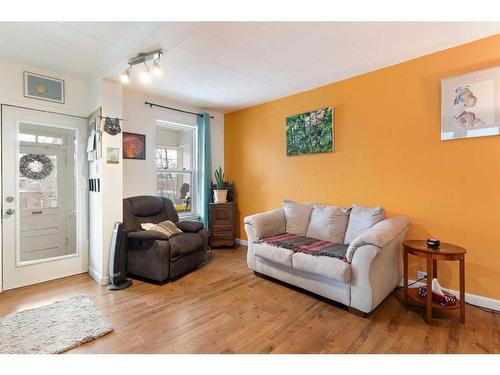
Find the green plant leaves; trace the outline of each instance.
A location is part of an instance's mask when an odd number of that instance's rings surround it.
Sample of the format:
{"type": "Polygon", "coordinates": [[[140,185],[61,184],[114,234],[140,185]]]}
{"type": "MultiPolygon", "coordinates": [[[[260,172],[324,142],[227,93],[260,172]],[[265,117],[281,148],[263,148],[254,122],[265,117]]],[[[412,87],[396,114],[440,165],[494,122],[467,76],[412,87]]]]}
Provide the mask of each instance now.
{"type": "Polygon", "coordinates": [[[214,172],[215,179],[217,190],[224,190],[225,184],[224,185],[225,179],[224,173],[221,166],[219,166],[214,172]]]}

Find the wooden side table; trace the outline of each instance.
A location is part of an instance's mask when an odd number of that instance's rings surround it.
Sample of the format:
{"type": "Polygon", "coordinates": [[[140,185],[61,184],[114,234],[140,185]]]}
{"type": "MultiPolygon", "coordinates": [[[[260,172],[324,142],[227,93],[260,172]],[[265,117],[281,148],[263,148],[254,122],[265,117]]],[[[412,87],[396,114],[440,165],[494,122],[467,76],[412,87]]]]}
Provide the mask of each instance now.
{"type": "Polygon", "coordinates": [[[210,218],[210,226],[211,230],[210,243],[212,247],[219,247],[224,246],[235,247],[235,232],[236,228],[235,215],[235,207],[234,202],[228,202],[226,203],[211,203],[209,216],[210,218]]]}
{"type": "Polygon", "coordinates": [[[465,257],[466,249],[452,244],[441,243],[439,250],[428,247],[426,241],[420,240],[409,240],[403,242],[404,252],[403,256],[404,268],[404,302],[408,306],[408,298],[419,304],[426,306],[426,320],[430,325],[432,318],[432,310],[435,309],[447,310],[460,309],[460,322],[465,324],[465,257]],[[452,261],[459,261],[460,275],[460,297],[456,304],[451,306],[446,307],[432,301],[432,279],[437,277],[437,260],[452,261]],[[420,297],[418,293],[418,288],[408,288],[408,254],[427,258],[427,294],[426,298],[420,297]]]}

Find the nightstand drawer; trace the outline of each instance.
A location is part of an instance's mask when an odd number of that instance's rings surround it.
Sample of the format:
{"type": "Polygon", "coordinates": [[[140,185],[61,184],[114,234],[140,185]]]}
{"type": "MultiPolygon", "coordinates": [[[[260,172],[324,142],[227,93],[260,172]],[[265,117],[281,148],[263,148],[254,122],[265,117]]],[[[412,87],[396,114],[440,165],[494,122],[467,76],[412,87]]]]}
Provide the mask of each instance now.
{"type": "Polygon", "coordinates": [[[232,225],[218,224],[215,224],[211,229],[212,232],[219,233],[227,233],[225,232],[233,233],[235,229],[236,228],[232,225]]]}
{"type": "Polygon", "coordinates": [[[213,237],[211,238],[216,239],[229,239],[227,240],[233,239],[234,235],[231,233],[218,233],[211,236],[213,237]]]}
{"type": "Polygon", "coordinates": [[[235,242],[235,208],[233,202],[226,203],[212,203],[210,206],[210,220],[211,242],[212,246],[234,246],[235,242]]]}

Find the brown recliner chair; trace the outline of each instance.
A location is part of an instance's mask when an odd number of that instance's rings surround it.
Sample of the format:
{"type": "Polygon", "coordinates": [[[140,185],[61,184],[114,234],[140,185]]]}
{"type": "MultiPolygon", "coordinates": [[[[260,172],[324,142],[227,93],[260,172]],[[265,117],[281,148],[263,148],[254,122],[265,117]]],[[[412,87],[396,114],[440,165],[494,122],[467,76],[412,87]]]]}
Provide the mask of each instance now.
{"type": "Polygon", "coordinates": [[[178,277],[194,269],[204,262],[206,251],[208,247],[208,233],[201,222],[193,221],[180,221],[176,210],[172,202],[168,198],[152,196],[137,196],[123,199],[123,207],[124,227],[127,232],[128,242],[128,271],[131,275],[161,283],[178,277]],[[184,232],[175,235],[170,238],[160,232],[149,230],[142,230],[141,223],[152,223],[157,224],[168,219],[174,223],[184,232]]]}

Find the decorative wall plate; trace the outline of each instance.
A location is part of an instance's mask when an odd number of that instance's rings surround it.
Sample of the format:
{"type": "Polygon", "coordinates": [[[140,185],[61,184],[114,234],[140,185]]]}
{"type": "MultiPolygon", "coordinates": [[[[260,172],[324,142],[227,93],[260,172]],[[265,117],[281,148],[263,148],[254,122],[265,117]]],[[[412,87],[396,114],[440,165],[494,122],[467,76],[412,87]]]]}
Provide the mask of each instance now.
{"type": "Polygon", "coordinates": [[[120,133],[121,131],[120,123],[120,119],[119,118],[115,118],[105,117],[104,129],[106,133],[110,134],[111,135],[116,135],[120,133]]]}

